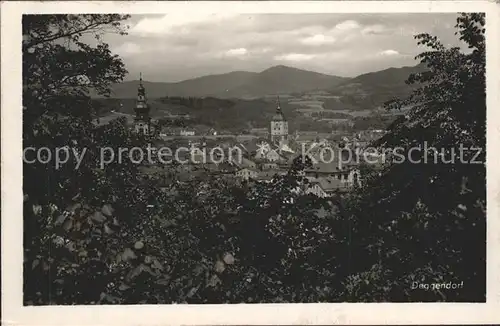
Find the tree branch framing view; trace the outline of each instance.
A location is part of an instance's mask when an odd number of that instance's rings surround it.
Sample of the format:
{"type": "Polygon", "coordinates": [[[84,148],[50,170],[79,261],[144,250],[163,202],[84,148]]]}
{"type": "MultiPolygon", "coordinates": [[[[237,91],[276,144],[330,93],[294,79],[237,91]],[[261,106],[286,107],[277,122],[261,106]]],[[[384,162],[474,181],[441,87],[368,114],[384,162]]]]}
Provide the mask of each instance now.
{"type": "Polygon", "coordinates": [[[433,16],[436,26],[417,25],[432,14],[417,14],[407,19],[398,14],[247,15],[177,21],[158,15],[85,14],[22,15],[24,251],[24,305],[30,305],[369,302],[486,302],[486,163],[485,13],[458,13],[433,16]],[[152,148],[154,155],[169,149],[169,164],[148,158],[152,148]],[[361,42],[370,55],[355,59],[361,42]],[[235,28],[240,38],[218,34],[235,28]],[[395,150],[405,159],[395,162],[395,150]],[[183,56],[187,64],[181,65],[176,56],[183,56]],[[238,152],[234,161],[225,154],[238,152]],[[178,80],[169,79],[168,68],[178,80]],[[331,66],[318,73],[319,66],[331,66]]]}

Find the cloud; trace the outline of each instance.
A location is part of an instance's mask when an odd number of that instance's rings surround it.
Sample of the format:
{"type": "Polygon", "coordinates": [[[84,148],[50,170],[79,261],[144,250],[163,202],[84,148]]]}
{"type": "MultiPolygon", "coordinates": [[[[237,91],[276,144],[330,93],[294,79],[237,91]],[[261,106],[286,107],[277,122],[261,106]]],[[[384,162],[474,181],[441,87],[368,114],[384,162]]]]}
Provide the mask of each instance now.
{"type": "Polygon", "coordinates": [[[151,81],[177,81],[207,74],[223,73],[236,70],[261,71],[277,64],[283,64],[336,75],[353,76],[372,71],[401,66],[417,64],[413,57],[426,49],[417,45],[412,35],[425,32],[435,35],[447,45],[454,46],[461,44],[453,33],[456,14],[317,14],[244,14],[238,15],[197,12],[194,8],[192,13],[159,15],[133,15],[128,24],[132,26],[127,36],[105,34],[105,40],[113,51],[120,55],[131,75],[143,71],[151,81]]]}
{"type": "Polygon", "coordinates": [[[390,49],[382,51],[378,54],[385,56],[398,56],[401,54],[398,51],[390,49]]]}
{"type": "Polygon", "coordinates": [[[267,53],[272,51],[272,48],[270,47],[263,47],[265,48],[257,49],[254,51],[257,53],[267,53]]]}
{"type": "Polygon", "coordinates": [[[360,28],[360,24],[357,21],[353,20],[346,20],[336,25],[335,28],[337,30],[344,31],[348,31],[360,28]]]}
{"type": "Polygon", "coordinates": [[[146,17],[138,21],[130,30],[130,34],[146,36],[151,35],[160,35],[166,32],[171,32],[175,29],[176,34],[177,33],[189,34],[189,26],[192,25],[207,23],[214,23],[223,21],[235,17],[235,14],[223,13],[211,13],[195,11],[183,14],[168,14],[158,17],[146,17]]]}
{"type": "Polygon", "coordinates": [[[371,25],[367,26],[362,29],[361,33],[367,35],[373,35],[382,34],[388,31],[389,30],[387,27],[380,24],[374,24],[376,25],[371,25]]]}
{"type": "Polygon", "coordinates": [[[301,43],[307,45],[316,46],[335,43],[336,39],[334,37],[322,34],[318,34],[305,38],[301,40],[301,43]]]}
{"type": "Polygon", "coordinates": [[[274,59],[278,61],[306,61],[311,60],[316,57],[315,56],[315,55],[310,54],[296,53],[288,53],[290,54],[286,54],[275,56],[274,59]]]}
{"type": "Polygon", "coordinates": [[[245,48],[237,48],[235,49],[231,49],[225,52],[225,55],[231,57],[240,57],[245,55],[248,54],[248,50],[245,48]]]}

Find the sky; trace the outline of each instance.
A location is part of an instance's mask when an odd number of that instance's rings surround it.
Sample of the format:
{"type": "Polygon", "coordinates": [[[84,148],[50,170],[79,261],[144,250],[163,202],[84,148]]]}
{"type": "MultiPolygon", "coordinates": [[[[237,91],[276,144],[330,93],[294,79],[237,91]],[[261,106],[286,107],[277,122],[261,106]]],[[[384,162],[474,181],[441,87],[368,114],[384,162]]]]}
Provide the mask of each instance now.
{"type": "Polygon", "coordinates": [[[125,23],[129,25],[128,36],[109,34],[103,38],[110,46],[112,51],[121,56],[129,73],[125,80],[137,79],[141,71],[145,80],[151,81],[174,82],[211,74],[219,74],[235,71],[249,71],[258,72],[277,65],[284,65],[339,76],[352,77],[365,73],[393,67],[400,67],[418,64],[413,57],[426,49],[418,45],[413,35],[421,33],[429,33],[439,37],[446,46],[460,46],[455,30],[456,14],[315,14],[211,14],[198,12],[191,15],[134,15],[125,23]]]}

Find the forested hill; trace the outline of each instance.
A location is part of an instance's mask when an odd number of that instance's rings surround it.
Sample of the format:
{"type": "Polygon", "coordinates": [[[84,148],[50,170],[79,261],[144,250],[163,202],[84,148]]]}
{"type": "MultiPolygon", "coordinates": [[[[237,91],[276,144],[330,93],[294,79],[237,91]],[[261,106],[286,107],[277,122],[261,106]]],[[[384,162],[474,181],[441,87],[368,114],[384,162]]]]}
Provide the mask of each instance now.
{"type": "MultiPolygon", "coordinates": [[[[276,66],[258,73],[239,71],[232,72],[225,74],[204,76],[175,83],[143,81],[149,99],[156,99],[166,97],[206,97],[252,99],[281,94],[301,94],[314,91],[323,91],[340,97],[336,99],[326,99],[325,107],[329,109],[372,109],[395,97],[400,97],[409,95],[413,88],[405,83],[406,80],[411,73],[421,72],[425,70],[423,64],[410,67],[392,68],[360,75],[354,78],[347,78],[334,76],[283,66],[276,66]]],[[[135,80],[114,84],[111,89],[111,98],[127,99],[135,98],[139,81],[135,80]]]]}
{"type": "MultiPolygon", "coordinates": [[[[214,128],[218,130],[227,130],[237,132],[248,132],[249,129],[255,127],[267,127],[270,120],[275,113],[276,105],[274,99],[270,100],[258,99],[247,100],[241,99],[222,99],[211,97],[200,98],[196,97],[164,97],[149,100],[150,111],[150,115],[156,119],[168,118],[170,116],[178,116],[185,115],[189,116],[189,125],[202,125],[214,128]]],[[[134,109],[136,103],[135,99],[93,99],[94,107],[96,107],[99,117],[108,117],[111,111],[127,114],[135,114],[134,109]]],[[[283,111],[289,120],[293,120],[298,115],[295,111],[296,106],[283,102],[281,105],[283,111]]]]}
{"type": "Polygon", "coordinates": [[[416,87],[406,83],[409,76],[414,73],[419,73],[428,69],[422,64],[417,65],[398,68],[391,68],[379,71],[363,74],[343,82],[330,89],[331,93],[340,97],[337,99],[329,99],[325,104],[326,107],[332,109],[356,109],[363,110],[381,106],[386,102],[394,98],[407,97],[416,87]]]}
{"type": "MultiPolygon", "coordinates": [[[[328,89],[347,79],[342,77],[328,75],[281,65],[269,68],[259,73],[242,71],[237,71],[224,74],[210,75],[174,83],[162,82],[143,82],[149,98],[158,98],[168,96],[199,97],[210,96],[222,98],[259,98],[267,95],[286,94],[297,92],[303,92],[328,89]]],[[[135,97],[139,81],[135,80],[114,84],[111,91],[111,97],[122,98],[135,97]]]]}
{"type": "Polygon", "coordinates": [[[379,71],[363,74],[343,82],[336,86],[333,90],[340,90],[348,88],[352,85],[358,85],[359,88],[368,91],[375,91],[378,89],[382,89],[392,87],[399,85],[400,86],[407,85],[405,82],[411,74],[422,72],[429,69],[423,64],[421,63],[415,66],[407,66],[399,68],[390,68],[379,71]]]}

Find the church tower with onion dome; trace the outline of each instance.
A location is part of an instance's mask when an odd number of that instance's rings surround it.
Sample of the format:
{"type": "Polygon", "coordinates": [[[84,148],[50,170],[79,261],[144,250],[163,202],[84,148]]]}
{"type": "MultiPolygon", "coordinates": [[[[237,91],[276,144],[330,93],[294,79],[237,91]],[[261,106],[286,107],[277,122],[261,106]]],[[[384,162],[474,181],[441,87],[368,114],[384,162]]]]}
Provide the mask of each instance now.
{"type": "Polygon", "coordinates": [[[142,73],[141,73],[139,82],[137,98],[135,110],[136,115],[134,119],[135,125],[135,132],[141,135],[148,136],[152,133],[151,126],[151,119],[149,115],[149,107],[146,100],[146,94],[145,89],[143,85],[142,78],[142,73]]]}

